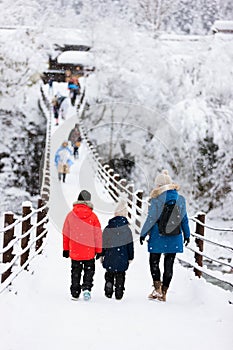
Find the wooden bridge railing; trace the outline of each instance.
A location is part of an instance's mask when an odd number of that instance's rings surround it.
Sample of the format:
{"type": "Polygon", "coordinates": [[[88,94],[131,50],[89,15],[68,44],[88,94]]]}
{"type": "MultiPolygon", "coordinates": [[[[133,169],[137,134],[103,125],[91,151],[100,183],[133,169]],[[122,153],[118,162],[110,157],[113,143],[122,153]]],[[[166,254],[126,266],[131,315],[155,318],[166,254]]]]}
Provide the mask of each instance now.
{"type": "Polygon", "coordinates": [[[49,199],[50,189],[50,161],[51,139],[51,105],[45,95],[42,86],[40,89],[41,95],[39,101],[39,106],[47,121],[46,137],[43,163],[42,176],[40,188],[40,194],[45,203],[48,203],[49,199]]]}
{"type": "Polygon", "coordinates": [[[22,270],[26,270],[29,263],[34,257],[42,252],[45,244],[45,238],[47,234],[48,210],[47,206],[42,199],[38,199],[38,209],[33,209],[30,202],[24,202],[22,209],[22,216],[19,218],[12,213],[5,213],[4,218],[4,228],[0,228],[0,232],[2,239],[2,248],[0,248],[0,294],[22,270]]]}
{"type": "MultiPolygon", "coordinates": [[[[191,254],[185,254],[185,257],[181,256],[178,257],[179,261],[183,264],[191,266],[194,268],[194,272],[196,276],[201,277],[203,274],[208,276],[213,279],[217,280],[224,283],[233,289],[233,278],[228,279],[227,276],[231,277],[233,273],[233,266],[232,262],[233,258],[233,247],[229,244],[225,244],[216,240],[218,238],[212,239],[206,237],[207,232],[214,232],[218,231],[222,233],[227,232],[233,232],[233,228],[219,228],[208,225],[205,222],[206,215],[203,213],[197,213],[194,217],[190,217],[189,220],[194,222],[196,226],[195,232],[191,232],[191,242],[187,249],[191,254]]],[[[218,240],[221,238],[219,235],[218,240]]]]}
{"type": "Polygon", "coordinates": [[[10,212],[4,214],[4,228],[0,228],[0,293],[4,290],[21,271],[27,268],[28,264],[34,257],[42,252],[44,245],[47,232],[46,224],[48,221],[48,206],[50,191],[50,158],[51,136],[51,115],[50,104],[41,87],[41,93],[39,101],[39,106],[47,120],[47,124],[45,144],[44,154],[41,171],[40,195],[41,197],[38,201],[38,209],[32,209],[31,203],[23,204],[22,218],[16,218],[14,214],[10,212]]]}

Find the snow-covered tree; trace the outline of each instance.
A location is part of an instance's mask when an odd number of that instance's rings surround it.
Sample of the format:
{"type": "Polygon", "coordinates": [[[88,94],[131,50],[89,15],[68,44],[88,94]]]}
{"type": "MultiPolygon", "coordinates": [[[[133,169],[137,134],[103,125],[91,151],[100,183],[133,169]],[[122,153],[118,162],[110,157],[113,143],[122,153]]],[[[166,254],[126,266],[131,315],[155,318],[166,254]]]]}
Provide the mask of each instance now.
{"type": "Polygon", "coordinates": [[[132,1],[129,5],[134,12],[135,18],[136,23],[140,26],[142,26],[148,29],[154,33],[155,32],[161,28],[162,23],[164,19],[168,14],[168,13],[174,5],[174,2],[172,2],[168,0],[135,0],[137,1],[132,1]]]}

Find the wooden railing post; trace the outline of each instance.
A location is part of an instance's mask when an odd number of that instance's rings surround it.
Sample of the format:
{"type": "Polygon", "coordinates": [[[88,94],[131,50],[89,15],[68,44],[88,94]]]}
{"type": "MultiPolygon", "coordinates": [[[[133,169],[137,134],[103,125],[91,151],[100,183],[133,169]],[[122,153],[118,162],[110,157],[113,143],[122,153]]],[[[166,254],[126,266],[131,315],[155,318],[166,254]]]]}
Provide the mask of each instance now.
{"type": "MultiPolygon", "coordinates": [[[[119,182],[120,186],[125,187],[127,186],[127,180],[125,179],[121,179],[119,182]]],[[[122,192],[122,189],[121,190],[122,192]]]]}
{"type": "Polygon", "coordinates": [[[114,201],[117,201],[117,198],[115,198],[115,192],[113,186],[111,185],[115,183],[114,182],[112,178],[114,174],[114,170],[111,168],[110,167],[107,171],[109,176],[108,175],[109,179],[109,188],[110,192],[109,193],[111,197],[112,197],[114,201]]]}
{"type": "Polygon", "coordinates": [[[79,110],[83,102],[85,95],[85,89],[84,89],[82,94],[78,105],[77,108],[79,110]]]}
{"type": "MultiPolygon", "coordinates": [[[[196,233],[204,237],[204,233],[205,227],[204,228],[205,220],[205,214],[203,213],[201,213],[196,216],[197,220],[204,224],[203,225],[198,223],[196,223],[196,233]]],[[[198,238],[195,238],[195,242],[200,252],[203,252],[204,246],[204,241],[198,238]]],[[[201,254],[195,253],[195,261],[201,268],[203,265],[203,258],[201,254]]],[[[194,269],[194,274],[200,278],[202,276],[202,272],[195,268],[194,269]]]]}
{"type": "MultiPolygon", "coordinates": [[[[111,167],[107,164],[106,163],[103,167],[103,170],[106,176],[107,175],[108,177],[108,169],[111,167]]],[[[109,187],[108,189],[108,184],[106,180],[104,182],[104,187],[108,192],[109,187]]]]}
{"type": "MultiPolygon", "coordinates": [[[[133,184],[129,184],[128,186],[127,184],[127,189],[130,193],[128,195],[128,199],[127,203],[129,209],[130,208],[132,212],[132,208],[133,196],[134,186],[133,184]]],[[[132,214],[129,210],[128,212],[128,218],[130,219],[132,218],[132,214]]]]}
{"type": "Polygon", "coordinates": [[[114,174],[113,179],[114,177],[114,184],[116,189],[113,190],[117,198],[118,201],[119,199],[119,188],[118,183],[120,179],[120,175],[118,174],[114,174]]]}
{"type": "Polygon", "coordinates": [[[138,210],[137,209],[137,208],[142,209],[142,204],[143,192],[142,190],[138,190],[136,193],[136,215],[135,224],[137,228],[138,226],[139,230],[136,229],[135,232],[136,234],[140,234],[141,222],[141,221],[136,217],[141,216],[141,212],[138,210]]]}
{"type": "MultiPolygon", "coordinates": [[[[14,235],[14,227],[12,227],[12,228],[4,232],[3,243],[3,248],[7,247],[8,244],[15,238],[14,235]]],[[[3,253],[2,262],[3,263],[7,263],[11,262],[14,257],[13,251],[13,247],[3,253]]],[[[14,215],[11,213],[5,213],[4,218],[4,227],[6,227],[14,223],[15,222],[14,215]]],[[[3,283],[11,274],[11,267],[1,275],[1,283],[3,283]]]]}
{"type": "MultiPolygon", "coordinates": [[[[22,222],[22,235],[24,234],[32,227],[31,222],[31,218],[28,218],[28,219],[22,222]]],[[[28,259],[29,255],[29,249],[21,255],[20,260],[20,266],[23,266],[28,259]]],[[[24,250],[28,245],[30,237],[30,235],[29,233],[26,237],[22,238],[21,243],[21,249],[24,250]]],[[[29,206],[23,206],[22,215],[22,217],[25,217],[31,213],[31,206],[27,205],[29,206]]],[[[27,269],[27,266],[25,266],[25,269],[27,269]]]]}
{"type": "MultiPolygon", "coordinates": [[[[43,210],[38,212],[37,215],[37,223],[38,223],[45,218],[46,214],[46,210],[44,208],[43,210]]],[[[39,225],[38,224],[36,231],[36,237],[40,236],[44,230],[44,223],[43,223],[39,225]]],[[[42,245],[43,241],[43,238],[45,235],[43,237],[39,238],[36,242],[35,250],[37,251],[42,245]]],[[[38,202],[38,209],[42,207],[43,207],[44,203],[42,199],[39,199],[38,202]]]]}

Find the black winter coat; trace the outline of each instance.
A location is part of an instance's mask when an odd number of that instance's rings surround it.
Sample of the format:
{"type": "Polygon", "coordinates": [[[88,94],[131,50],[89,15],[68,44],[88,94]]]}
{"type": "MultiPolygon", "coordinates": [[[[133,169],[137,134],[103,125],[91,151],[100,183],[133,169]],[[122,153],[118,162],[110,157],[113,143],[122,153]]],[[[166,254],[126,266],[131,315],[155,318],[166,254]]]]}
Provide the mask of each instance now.
{"type": "Polygon", "coordinates": [[[103,230],[103,248],[102,252],[103,260],[103,267],[109,271],[116,272],[122,272],[127,270],[129,265],[129,260],[133,260],[134,256],[133,236],[131,230],[128,225],[129,225],[127,218],[123,216],[117,216],[109,220],[107,227],[103,230]]]}

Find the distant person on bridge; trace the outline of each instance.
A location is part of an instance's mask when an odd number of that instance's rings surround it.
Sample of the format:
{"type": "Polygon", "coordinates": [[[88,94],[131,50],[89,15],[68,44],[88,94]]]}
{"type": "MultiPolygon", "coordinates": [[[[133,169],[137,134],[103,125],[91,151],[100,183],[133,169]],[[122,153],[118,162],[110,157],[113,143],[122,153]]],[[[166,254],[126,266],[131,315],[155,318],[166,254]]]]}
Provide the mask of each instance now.
{"type": "Polygon", "coordinates": [[[59,94],[61,93],[57,93],[56,98],[57,98],[57,102],[59,111],[59,113],[62,119],[66,119],[66,115],[68,108],[68,101],[66,96],[63,96],[59,94]]]}
{"type": "Polygon", "coordinates": [[[58,101],[56,96],[54,96],[53,100],[52,98],[53,113],[55,121],[55,126],[58,126],[59,124],[59,108],[58,101]]]}
{"type": "Polygon", "coordinates": [[[69,173],[70,167],[73,163],[71,159],[72,152],[70,148],[68,146],[68,142],[66,141],[64,141],[61,146],[60,146],[56,152],[54,161],[57,168],[58,173],[58,177],[59,181],[63,180],[64,183],[66,179],[66,175],[69,173]]]}
{"type": "Polygon", "coordinates": [[[190,239],[190,232],[186,208],[185,198],[178,194],[179,185],[173,183],[169,175],[167,170],[163,170],[161,174],[156,177],[155,182],[156,187],[152,191],[150,195],[150,205],[147,218],[142,228],[140,236],[140,242],[142,245],[147,235],[149,235],[148,243],[149,261],[151,274],[153,281],[154,289],[148,297],[151,299],[156,299],[162,301],[166,301],[166,296],[173,274],[173,266],[176,254],[177,253],[183,253],[183,243],[188,244],[190,239]],[[162,282],[159,265],[162,252],[164,255],[164,268],[162,282]]]}
{"type": "Polygon", "coordinates": [[[121,200],[118,204],[115,210],[115,216],[109,220],[108,224],[103,232],[103,250],[101,256],[103,266],[106,270],[105,277],[105,296],[111,299],[115,288],[115,298],[118,300],[122,299],[124,293],[125,287],[125,281],[126,271],[129,267],[129,263],[133,260],[134,256],[134,251],[133,238],[131,230],[129,227],[129,223],[126,217],[127,215],[127,209],[125,201],[121,200]]]}
{"type": "Polygon", "coordinates": [[[55,125],[58,126],[59,124],[59,115],[61,115],[62,119],[65,119],[68,108],[67,97],[65,96],[60,95],[60,93],[57,93],[52,100],[53,110],[54,116],[56,123],[55,125]]]}
{"type": "Polygon", "coordinates": [[[54,81],[51,77],[48,81],[49,89],[49,94],[52,95],[53,95],[53,83],[54,81]]]}
{"type": "Polygon", "coordinates": [[[75,159],[79,158],[78,157],[78,151],[81,144],[81,134],[79,129],[79,125],[77,124],[76,123],[74,127],[71,131],[68,137],[68,140],[71,141],[71,144],[73,148],[73,154],[75,159]]]}
{"type": "Polygon", "coordinates": [[[80,93],[80,91],[81,87],[77,77],[73,76],[75,77],[71,77],[68,83],[68,88],[70,92],[70,98],[72,106],[76,105],[75,104],[76,98],[80,93]]]}
{"type": "Polygon", "coordinates": [[[71,257],[71,287],[70,287],[72,298],[75,300],[79,298],[81,291],[83,291],[83,296],[84,300],[89,300],[91,297],[91,292],[93,285],[93,280],[95,272],[95,257],[102,252],[102,233],[100,223],[97,217],[93,212],[93,205],[91,202],[91,195],[87,190],[82,190],[79,194],[77,201],[73,203],[73,209],[66,217],[63,228],[63,257],[67,258],[71,257]],[[83,272],[83,278],[81,284],[81,278],[83,272]]]}

